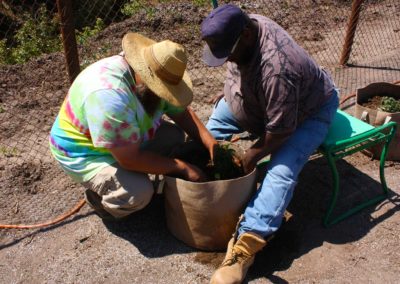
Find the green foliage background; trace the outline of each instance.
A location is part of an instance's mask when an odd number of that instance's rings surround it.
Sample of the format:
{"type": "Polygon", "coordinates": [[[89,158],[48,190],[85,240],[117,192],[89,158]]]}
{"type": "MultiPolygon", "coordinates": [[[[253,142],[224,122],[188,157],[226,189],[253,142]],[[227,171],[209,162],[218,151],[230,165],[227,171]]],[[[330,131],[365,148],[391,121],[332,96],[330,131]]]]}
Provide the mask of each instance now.
{"type": "MultiPolygon", "coordinates": [[[[18,28],[15,30],[1,30],[2,34],[7,36],[0,39],[0,65],[11,64],[20,64],[26,62],[31,58],[61,50],[62,46],[59,27],[60,25],[56,7],[56,1],[37,0],[30,4],[23,1],[15,0],[11,0],[7,2],[14,4],[5,6],[11,14],[17,14],[21,11],[25,11],[19,17],[20,24],[13,24],[18,28]]],[[[106,27],[111,23],[123,20],[137,13],[144,11],[146,16],[151,19],[155,13],[155,6],[160,3],[177,2],[174,0],[93,0],[89,1],[73,1],[74,22],[77,32],[77,41],[78,45],[84,46],[88,44],[89,40],[97,35],[106,27]]],[[[195,5],[201,6],[210,5],[211,0],[192,0],[191,2],[195,5]]]]}
{"type": "Polygon", "coordinates": [[[0,64],[8,64],[23,63],[32,57],[38,56],[44,53],[50,53],[61,49],[61,42],[58,28],[59,24],[58,16],[50,14],[43,3],[34,15],[30,15],[27,13],[23,14],[24,22],[14,36],[14,45],[10,47],[7,43],[7,39],[2,39],[0,42],[0,64]]]}

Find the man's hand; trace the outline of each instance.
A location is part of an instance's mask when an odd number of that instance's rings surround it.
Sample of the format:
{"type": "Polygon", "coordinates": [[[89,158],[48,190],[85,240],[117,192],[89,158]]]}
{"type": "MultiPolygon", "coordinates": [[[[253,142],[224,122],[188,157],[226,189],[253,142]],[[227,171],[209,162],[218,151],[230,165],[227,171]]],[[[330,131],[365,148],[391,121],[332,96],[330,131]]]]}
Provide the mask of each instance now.
{"type": "Polygon", "coordinates": [[[183,178],[186,180],[194,182],[204,182],[208,180],[207,176],[206,175],[201,169],[194,165],[187,163],[185,163],[185,167],[183,173],[183,178]]]}
{"type": "Polygon", "coordinates": [[[274,152],[290,137],[290,133],[276,134],[266,133],[264,137],[262,137],[246,151],[246,153],[243,159],[243,165],[245,173],[250,173],[256,166],[258,161],[264,157],[274,152]]]}
{"type": "Polygon", "coordinates": [[[256,166],[258,159],[254,157],[254,153],[250,152],[252,151],[247,151],[242,160],[243,169],[245,174],[247,174],[253,171],[256,166]]]}

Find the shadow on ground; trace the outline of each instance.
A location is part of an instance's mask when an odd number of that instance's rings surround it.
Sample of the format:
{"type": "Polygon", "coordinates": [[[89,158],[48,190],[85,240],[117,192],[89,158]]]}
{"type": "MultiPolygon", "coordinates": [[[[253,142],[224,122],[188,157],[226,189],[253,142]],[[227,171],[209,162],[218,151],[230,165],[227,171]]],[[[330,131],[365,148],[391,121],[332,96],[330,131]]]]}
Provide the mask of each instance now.
{"type": "MultiPolygon", "coordinates": [[[[272,274],[276,271],[282,271],[290,267],[293,261],[317,247],[322,246],[324,242],[335,244],[342,244],[354,242],[362,238],[375,226],[392,215],[400,209],[400,197],[391,191],[389,199],[377,206],[373,206],[339,223],[328,228],[322,227],[322,218],[329,203],[332,185],[330,172],[328,166],[323,158],[318,158],[307,163],[300,176],[293,199],[288,209],[293,215],[280,229],[264,250],[257,255],[254,265],[249,270],[247,281],[260,278],[266,278],[275,283],[287,283],[286,281],[272,274]],[[395,205],[392,209],[384,211],[379,217],[374,219],[371,214],[389,201],[395,205]]],[[[164,212],[164,199],[159,195],[143,210],[138,212],[125,221],[117,223],[113,222],[104,222],[109,231],[131,243],[145,256],[151,258],[157,258],[172,254],[196,252],[193,260],[215,268],[222,262],[225,252],[203,252],[190,248],[172,236],[167,229],[164,212]]],[[[368,197],[381,193],[381,185],[372,178],[358,170],[354,166],[341,159],[337,164],[341,180],[341,190],[338,200],[338,204],[334,214],[347,209],[368,197]]]]}
{"type": "MultiPolygon", "coordinates": [[[[366,209],[337,224],[326,228],[322,226],[322,220],[331,198],[332,178],[327,164],[324,158],[320,158],[308,162],[302,172],[291,203],[288,209],[293,215],[291,219],[281,227],[276,236],[256,258],[254,265],[249,269],[248,280],[263,278],[267,278],[273,283],[287,283],[287,281],[272,274],[276,271],[282,271],[288,269],[294,260],[314,249],[321,246],[326,242],[333,244],[342,244],[354,242],[364,237],[374,227],[400,210],[400,197],[391,190],[388,199],[377,205],[366,209]],[[393,203],[392,209],[386,210],[376,218],[372,218],[372,213],[378,210],[387,203],[393,203]]],[[[382,193],[381,184],[357,169],[352,165],[344,160],[337,161],[337,166],[341,180],[339,197],[334,213],[339,214],[370,197],[382,193]]]]}
{"type": "Polygon", "coordinates": [[[125,220],[119,222],[103,221],[109,231],[133,244],[143,255],[149,258],[156,258],[174,254],[193,252],[194,250],[174,238],[168,231],[164,211],[164,200],[162,195],[155,195],[150,204],[143,209],[131,215],[125,220]]]}

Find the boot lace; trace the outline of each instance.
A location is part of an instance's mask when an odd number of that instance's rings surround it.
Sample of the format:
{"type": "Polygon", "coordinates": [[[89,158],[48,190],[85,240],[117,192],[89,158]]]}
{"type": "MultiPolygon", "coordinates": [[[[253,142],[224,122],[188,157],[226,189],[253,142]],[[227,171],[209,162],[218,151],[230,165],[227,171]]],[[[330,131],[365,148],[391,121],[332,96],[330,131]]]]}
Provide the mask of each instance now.
{"type": "Polygon", "coordinates": [[[235,251],[233,248],[232,250],[231,257],[224,261],[221,265],[221,267],[224,266],[230,266],[236,263],[240,263],[248,259],[250,256],[246,254],[241,251],[235,251]]]}

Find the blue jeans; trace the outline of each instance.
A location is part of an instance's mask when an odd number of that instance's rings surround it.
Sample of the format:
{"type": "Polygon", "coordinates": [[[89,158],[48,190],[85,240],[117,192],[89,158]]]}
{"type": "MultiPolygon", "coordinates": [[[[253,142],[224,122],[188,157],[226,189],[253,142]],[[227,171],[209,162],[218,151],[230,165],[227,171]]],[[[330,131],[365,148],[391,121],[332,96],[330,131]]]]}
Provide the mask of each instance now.
{"type": "MultiPolygon", "coordinates": [[[[302,169],[312,153],[321,145],[327,134],[329,126],[335,114],[338,107],[338,93],[336,90],[334,94],[322,107],[319,112],[305,120],[279,149],[272,155],[267,167],[267,172],[265,178],[246,208],[244,213],[244,217],[239,226],[239,235],[246,232],[253,232],[263,237],[271,235],[280,227],[284,213],[292,197],[299,173],[302,169]]],[[[225,100],[221,99],[215,106],[212,114],[206,126],[216,139],[227,140],[234,134],[243,132],[236,120],[233,116],[225,100]]]]}

